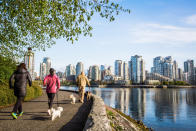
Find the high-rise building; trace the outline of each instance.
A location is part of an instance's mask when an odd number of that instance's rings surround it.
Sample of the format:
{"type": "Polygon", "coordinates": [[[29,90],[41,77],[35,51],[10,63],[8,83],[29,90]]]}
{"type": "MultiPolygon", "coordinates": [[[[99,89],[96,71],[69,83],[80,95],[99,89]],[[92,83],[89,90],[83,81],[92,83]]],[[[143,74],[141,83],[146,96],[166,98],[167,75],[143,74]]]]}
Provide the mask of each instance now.
{"type": "Polygon", "coordinates": [[[194,84],[194,61],[192,60],[188,60],[184,62],[184,72],[188,74],[188,83],[193,84],[194,84]]]}
{"type": "Polygon", "coordinates": [[[179,79],[178,70],[178,64],[174,59],[173,66],[173,77],[176,81],[177,80],[179,79]]]}
{"type": "Polygon", "coordinates": [[[123,65],[123,78],[124,80],[128,80],[129,76],[128,75],[128,63],[124,62],[123,65]]]}
{"type": "Polygon", "coordinates": [[[112,69],[113,70],[111,65],[110,67],[109,65],[108,70],[109,75],[113,75],[112,71],[113,73],[112,69]]]}
{"type": "Polygon", "coordinates": [[[69,64],[70,65],[66,66],[66,77],[73,76],[71,75],[76,75],[75,67],[73,65],[69,64]]]}
{"type": "Polygon", "coordinates": [[[153,59],[153,67],[151,69],[152,74],[153,73],[157,73],[163,75],[163,71],[162,67],[163,69],[162,64],[164,60],[165,59],[160,56],[159,56],[153,59]]]}
{"type": "Polygon", "coordinates": [[[102,71],[106,69],[106,66],[105,65],[101,65],[100,68],[101,72],[102,71]]]}
{"type": "Polygon", "coordinates": [[[115,63],[115,76],[122,77],[123,79],[123,64],[122,60],[116,60],[115,63]]]}
{"type": "Polygon", "coordinates": [[[100,75],[101,79],[102,80],[103,80],[106,74],[106,66],[105,65],[101,65],[100,67],[100,71],[101,75],[100,73],[101,77],[100,75]]]}
{"type": "Polygon", "coordinates": [[[49,71],[51,67],[51,61],[49,57],[44,57],[43,62],[44,63],[46,64],[46,75],[49,75],[51,73],[49,71]]]}
{"type": "Polygon", "coordinates": [[[143,83],[145,80],[145,64],[143,58],[142,60],[142,56],[134,55],[136,56],[131,56],[131,61],[128,63],[130,63],[129,65],[130,67],[129,72],[130,70],[129,74],[130,72],[131,79],[133,83],[143,83]]]}
{"type": "Polygon", "coordinates": [[[80,72],[84,72],[84,66],[82,62],[78,62],[76,66],[76,77],[82,73],[80,72]]]}
{"type": "Polygon", "coordinates": [[[178,80],[183,81],[183,70],[180,68],[178,68],[178,80]]]}
{"type": "Polygon", "coordinates": [[[91,79],[95,81],[96,81],[100,80],[100,74],[99,67],[97,65],[93,65],[95,66],[92,66],[92,78],[91,79]]]}
{"type": "Polygon", "coordinates": [[[196,85],[196,67],[194,67],[194,85],[196,85]]]}
{"type": "Polygon", "coordinates": [[[91,79],[92,79],[92,66],[90,66],[88,72],[88,78],[91,79]]]}
{"type": "Polygon", "coordinates": [[[175,79],[173,78],[177,76],[177,62],[175,62],[175,66],[173,60],[172,62],[172,57],[170,56],[168,56],[164,58],[160,56],[159,56],[153,59],[153,67],[151,69],[151,73],[157,73],[164,76],[171,78],[169,79],[175,79]]]}
{"type": "Polygon", "coordinates": [[[40,79],[43,80],[46,75],[46,64],[44,63],[40,63],[40,79]]]}
{"type": "Polygon", "coordinates": [[[25,53],[24,58],[24,62],[26,65],[27,69],[29,72],[33,80],[34,80],[34,53],[33,53],[31,48],[29,47],[27,52],[25,53]]]}

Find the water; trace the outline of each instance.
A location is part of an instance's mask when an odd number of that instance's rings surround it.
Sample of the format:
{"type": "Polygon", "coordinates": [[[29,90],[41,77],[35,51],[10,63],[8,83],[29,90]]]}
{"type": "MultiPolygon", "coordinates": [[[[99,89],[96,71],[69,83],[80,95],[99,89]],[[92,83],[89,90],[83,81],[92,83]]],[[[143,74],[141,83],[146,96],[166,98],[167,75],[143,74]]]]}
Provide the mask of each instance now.
{"type": "MultiPolygon", "coordinates": [[[[105,104],[109,106],[117,109],[137,120],[142,120],[147,127],[152,127],[156,131],[195,131],[196,129],[196,88],[192,88],[188,89],[189,88],[171,89],[143,88],[91,88],[91,92],[99,96],[104,100],[105,104]]],[[[76,87],[60,87],[63,89],[76,90],[76,87]]]]}

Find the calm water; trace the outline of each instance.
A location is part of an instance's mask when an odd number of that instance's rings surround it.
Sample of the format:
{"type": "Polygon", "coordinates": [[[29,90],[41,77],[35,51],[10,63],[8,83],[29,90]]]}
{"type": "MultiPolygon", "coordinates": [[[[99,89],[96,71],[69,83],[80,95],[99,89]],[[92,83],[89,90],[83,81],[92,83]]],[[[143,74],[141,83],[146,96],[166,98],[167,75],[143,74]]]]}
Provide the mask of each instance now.
{"type": "MultiPolygon", "coordinates": [[[[192,88],[193,89],[161,89],[149,88],[151,89],[143,88],[91,88],[91,92],[101,97],[107,105],[120,110],[126,114],[131,116],[132,118],[143,121],[146,126],[151,127],[157,131],[196,131],[196,89],[192,88]]],[[[76,90],[76,87],[60,87],[63,89],[76,90]]]]}

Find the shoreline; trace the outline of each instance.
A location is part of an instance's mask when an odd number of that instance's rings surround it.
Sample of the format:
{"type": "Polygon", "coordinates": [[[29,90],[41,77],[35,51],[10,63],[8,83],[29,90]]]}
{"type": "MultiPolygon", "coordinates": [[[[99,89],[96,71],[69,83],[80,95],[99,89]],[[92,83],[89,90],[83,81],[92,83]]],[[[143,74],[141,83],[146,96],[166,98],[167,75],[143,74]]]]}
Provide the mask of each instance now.
{"type": "Polygon", "coordinates": [[[94,86],[90,86],[93,88],[93,87],[102,88],[196,88],[196,86],[194,85],[189,86],[175,85],[98,85],[94,86]]]}
{"type": "MultiPolygon", "coordinates": [[[[92,85],[89,87],[94,88],[94,87],[99,88],[196,88],[196,85],[189,85],[191,86],[187,85],[92,85]]],[[[65,85],[61,85],[61,86],[72,87],[77,87],[77,85],[68,85],[70,86],[65,85]]],[[[88,88],[87,86],[86,88],[88,88]]]]}
{"type": "Polygon", "coordinates": [[[110,120],[110,124],[114,131],[115,130],[126,130],[130,129],[136,131],[153,131],[153,129],[149,127],[146,126],[142,121],[138,121],[134,119],[129,116],[118,110],[113,108],[106,105],[105,105],[107,113],[108,119],[110,120]]]}

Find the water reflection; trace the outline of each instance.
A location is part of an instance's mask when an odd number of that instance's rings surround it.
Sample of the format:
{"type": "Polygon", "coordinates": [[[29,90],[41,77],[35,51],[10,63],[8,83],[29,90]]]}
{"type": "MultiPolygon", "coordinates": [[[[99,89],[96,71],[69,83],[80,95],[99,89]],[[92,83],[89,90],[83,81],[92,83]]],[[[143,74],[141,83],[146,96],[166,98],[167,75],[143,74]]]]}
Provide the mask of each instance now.
{"type": "MultiPolygon", "coordinates": [[[[156,130],[188,130],[193,131],[191,130],[196,130],[196,126],[194,122],[196,119],[196,89],[192,88],[193,89],[157,89],[135,88],[130,88],[132,89],[126,88],[93,88],[92,91],[95,94],[99,96],[104,100],[105,104],[112,107],[120,110],[126,114],[138,120],[142,120],[147,126],[151,126],[156,130]]],[[[68,89],[74,90],[75,88],[62,87],[68,89]]]]}

